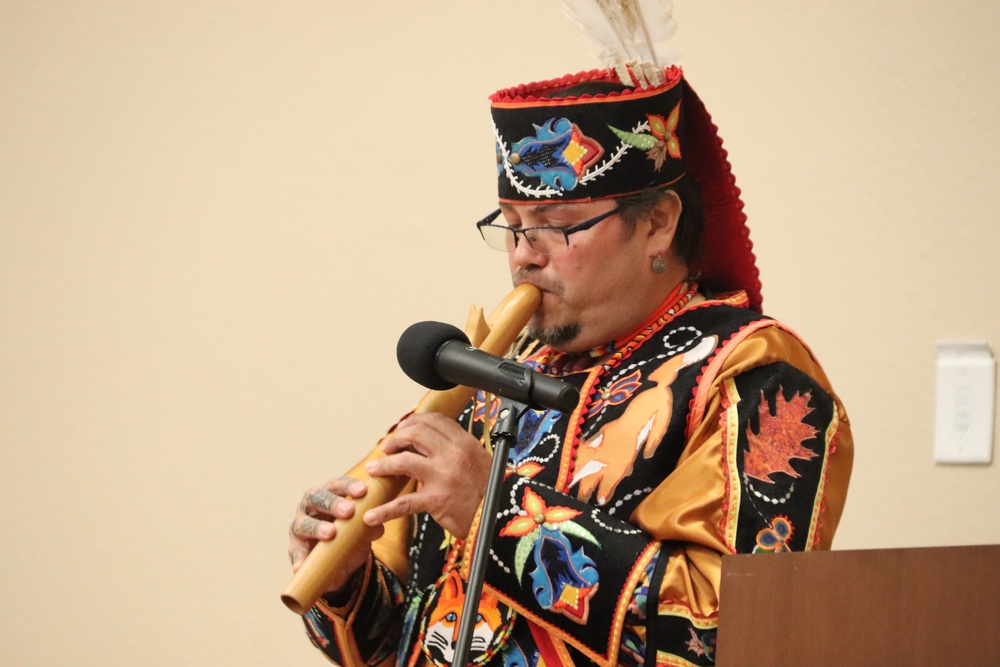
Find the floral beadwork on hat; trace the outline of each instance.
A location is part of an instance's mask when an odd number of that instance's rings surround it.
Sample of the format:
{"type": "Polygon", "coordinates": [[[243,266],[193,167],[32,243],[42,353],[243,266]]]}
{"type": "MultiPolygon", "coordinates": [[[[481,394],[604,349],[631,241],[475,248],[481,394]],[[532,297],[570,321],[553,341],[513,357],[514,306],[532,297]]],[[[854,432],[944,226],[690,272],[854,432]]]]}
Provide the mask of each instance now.
{"type": "Polygon", "coordinates": [[[588,94],[552,97],[562,91],[582,84],[618,82],[614,72],[598,70],[499,91],[491,97],[496,138],[500,199],[510,202],[557,198],[564,201],[598,199],[647,189],[675,181],[686,171],[681,156],[680,128],[682,79],[679,68],[671,68],[663,85],[642,90],[627,89],[604,94],[588,94]]]}
{"type": "Polygon", "coordinates": [[[589,41],[599,44],[605,67],[499,90],[490,97],[495,140],[499,200],[506,204],[588,201],[619,197],[672,185],[685,178],[697,185],[704,212],[704,223],[689,270],[699,276],[699,283],[717,292],[745,291],[750,309],[762,311],[761,285],[740,194],[715,124],[677,65],[670,65],[673,56],[662,48],[676,30],[670,2],[642,4],[632,0],[562,0],[567,15],[580,26],[589,41]]]}

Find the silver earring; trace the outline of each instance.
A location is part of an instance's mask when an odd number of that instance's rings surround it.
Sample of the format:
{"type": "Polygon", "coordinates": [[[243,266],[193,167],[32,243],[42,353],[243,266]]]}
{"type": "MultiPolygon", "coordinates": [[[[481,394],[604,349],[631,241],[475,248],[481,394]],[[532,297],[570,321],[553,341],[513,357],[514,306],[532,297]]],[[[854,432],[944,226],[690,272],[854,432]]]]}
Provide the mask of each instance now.
{"type": "Polygon", "coordinates": [[[658,254],[652,262],[652,271],[657,274],[663,274],[666,270],[666,264],[662,256],[658,254]]]}

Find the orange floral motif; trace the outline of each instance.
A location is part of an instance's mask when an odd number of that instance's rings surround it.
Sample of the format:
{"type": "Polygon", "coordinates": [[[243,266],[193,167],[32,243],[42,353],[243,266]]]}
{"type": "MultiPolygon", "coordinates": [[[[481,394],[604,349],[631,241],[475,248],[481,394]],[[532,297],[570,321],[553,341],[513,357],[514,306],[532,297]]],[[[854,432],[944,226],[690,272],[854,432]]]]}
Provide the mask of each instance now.
{"type": "Polygon", "coordinates": [[[609,125],[609,127],[624,143],[646,151],[647,157],[654,162],[654,171],[660,171],[668,156],[678,160],[681,156],[680,144],[677,132],[680,118],[680,103],[678,103],[666,118],[660,115],[646,114],[650,129],[650,134],[641,134],[623,131],[609,125]]]}
{"type": "Polygon", "coordinates": [[[501,530],[500,535],[506,537],[520,537],[530,534],[544,524],[555,524],[567,521],[579,516],[582,512],[566,507],[558,506],[548,507],[540,496],[529,488],[525,488],[523,506],[528,515],[515,517],[501,530]]]}
{"type": "Polygon", "coordinates": [[[681,154],[677,130],[679,122],[680,110],[679,102],[665,120],[662,116],[647,114],[647,118],[649,121],[652,135],[664,143],[664,148],[669,155],[674,158],[680,158],[681,154]]]}

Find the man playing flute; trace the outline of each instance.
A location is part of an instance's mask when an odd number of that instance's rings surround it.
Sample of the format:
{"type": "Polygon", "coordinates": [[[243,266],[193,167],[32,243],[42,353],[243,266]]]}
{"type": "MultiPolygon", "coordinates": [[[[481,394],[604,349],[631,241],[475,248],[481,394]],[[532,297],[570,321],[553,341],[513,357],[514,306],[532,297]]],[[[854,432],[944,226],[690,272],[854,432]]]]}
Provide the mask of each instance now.
{"type": "MultiPolygon", "coordinates": [[[[476,665],[713,665],[722,555],[829,549],[843,509],[854,452],[847,415],[817,360],[793,330],[761,313],[761,288],[743,208],[717,129],[679,68],[631,64],[501,90],[492,96],[500,208],[477,224],[486,244],[506,254],[513,282],[538,287],[543,298],[513,356],[535,369],[578,387],[581,400],[574,411],[529,410],[521,420],[517,442],[510,451],[470,656],[476,665]]],[[[330,588],[304,618],[313,643],[336,663],[348,665],[450,665],[491,458],[484,443],[496,417],[498,400],[479,392],[456,420],[434,413],[409,415],[380,444],[385,456],[367,463],[370,477],[406,476],[417,489],[363,513],[368,532],[330,588]]],[[[292,526],[289,551],[295,570],[318,541],[337,539],[332,519],[350,519],[367,486],[344,476],[306,492],[292,526]]]]}

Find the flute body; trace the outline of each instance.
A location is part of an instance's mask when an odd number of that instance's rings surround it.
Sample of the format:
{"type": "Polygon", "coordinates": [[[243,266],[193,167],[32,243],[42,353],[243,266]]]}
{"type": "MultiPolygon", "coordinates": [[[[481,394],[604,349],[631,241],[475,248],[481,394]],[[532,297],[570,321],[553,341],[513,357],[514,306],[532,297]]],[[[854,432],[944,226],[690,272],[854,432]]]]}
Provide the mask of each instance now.
{"type": "MultiPolygon", "coordinates": [[[[360,544],[367,529],[361,518],[366,511],[383,504],[400,495],[410,483],[410,479],[398,477],[367,477],[363,472],[365,462],[382,456],[381,447],[377,446],[367,457],[352,470],[351,475],[362,479],[368,486],[366,496],[355,500],[355,513],[350,520],[336,520],[336,533],[332,540],[318,542],[281,594],[282,601],[296,613],[305,614],[331,585],[349,556],[360,544]]],[[[469,332],[471,340],[481,349],[491,354],[501,355],[506,352],[537,309],[541,300],[541,293],[533,286],[523,283],[504,298],[483,325],[470,322],[468,326],[478,328],[479,334],[469,332]]],[[[476,390],[462,385],[448,390],[428,392],[413,410],[417,413],[439,412],[456,419],[476,390]]]]}

